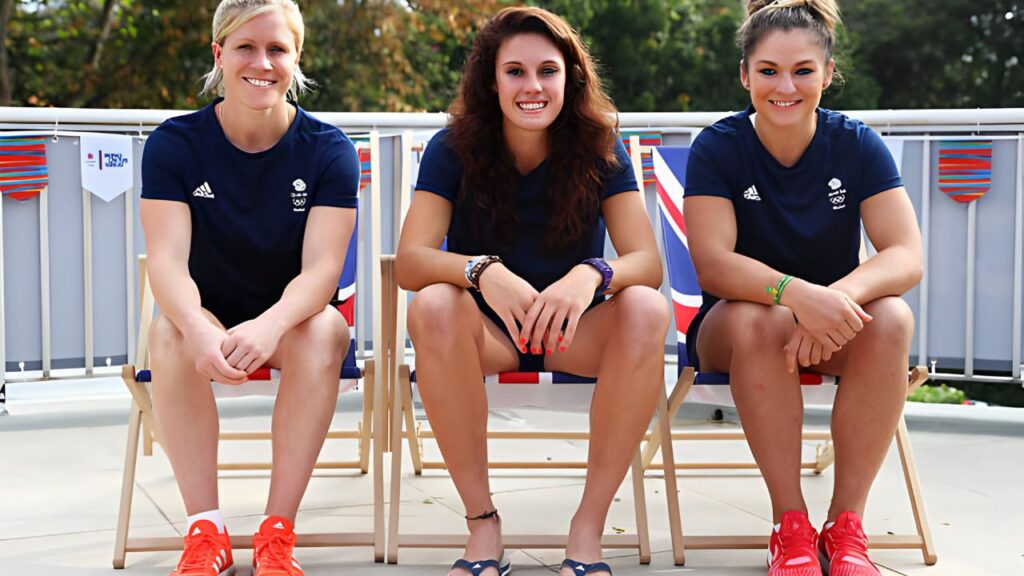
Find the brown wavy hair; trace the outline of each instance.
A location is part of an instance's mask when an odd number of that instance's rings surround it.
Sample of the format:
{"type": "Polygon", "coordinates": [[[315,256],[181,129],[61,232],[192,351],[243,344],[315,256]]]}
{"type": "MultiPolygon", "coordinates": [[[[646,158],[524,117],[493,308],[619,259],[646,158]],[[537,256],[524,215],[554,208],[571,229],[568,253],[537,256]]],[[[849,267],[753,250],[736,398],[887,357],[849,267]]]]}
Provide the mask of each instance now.
{"type": "Polygon", "coordinates": [[[548,129],[549,156],[548,178],[545,202],[550,224],[545,234],[545,248],[552,252],[575,246],[596,223],[600,210],[603,177],[618,165],[614,151],[618,122],[616,109],[602,87],[593,62],[579,35],[560,17],[548,11],[533,7],[510,7],[502,10],[484,25],[477,35],[465,65],[458,95],[450,107],[448,143],[460,158],[464,171],[458,199],[461,208],[470,211],[474,235],[484,248],[491,249],[512,243],[517,223],[515,206],[516,184],[519,178],[512,155],[503,138],[503,115],[495,89],[497,52],[506,39],[520,34],[537,33],[551,40],[563,56],[567,72],[563,108],[548,129]]]}

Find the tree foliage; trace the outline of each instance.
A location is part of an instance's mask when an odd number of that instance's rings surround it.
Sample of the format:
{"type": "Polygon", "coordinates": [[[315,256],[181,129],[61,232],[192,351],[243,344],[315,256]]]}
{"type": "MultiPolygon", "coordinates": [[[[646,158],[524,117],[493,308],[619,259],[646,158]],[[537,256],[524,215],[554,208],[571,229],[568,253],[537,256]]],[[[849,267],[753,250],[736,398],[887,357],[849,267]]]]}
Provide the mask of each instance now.
{"type": "MultiPolygon", "coordinates": [[[[1,0],[12,8],[8,25],[0,36],[7,53],[6,67],[0,49],[0,100],[6,72],[12,105],[125,108],[194,108],[205,101],[198,97],[201,76],[212,66],[210,24],[218,0],[1,0]]],[[[1024,106],[1024,0],[841,0],[846,26],[840,30],[838,64],[847,81],[827,92],[824,105],[844,109],[1024,106]]],[[[344,111],[436,111],[446,109],[457,90],[461,69],[476,32],[489,15],[513,0],[300,0],[308,32],[301,67],[320,87],[302,100],[308,109],[344,111]]],[[[741,0],[529,0],[563,15],[580,31],[600,65],[604,83],[622,111],[689,111],[739,109],[750,100],[738,81],[738,54],[733,35],[744,14],[741,0]]]]}

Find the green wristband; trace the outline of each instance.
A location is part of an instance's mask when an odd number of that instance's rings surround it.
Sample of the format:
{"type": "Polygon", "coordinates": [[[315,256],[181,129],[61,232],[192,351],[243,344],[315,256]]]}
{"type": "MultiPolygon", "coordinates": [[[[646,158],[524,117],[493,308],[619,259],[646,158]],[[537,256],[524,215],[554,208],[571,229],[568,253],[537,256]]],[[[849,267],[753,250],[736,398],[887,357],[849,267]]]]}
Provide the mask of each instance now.
{"type": "Polygon", "coordinates": [[[780,303],[781,296],[786,286],[792,281],[793,277],[790,275],[784,275],[780,280],[776,286],[770,286],[766,287],[766,292],[772,296],[773,304],[779,305],[780,303]]]}

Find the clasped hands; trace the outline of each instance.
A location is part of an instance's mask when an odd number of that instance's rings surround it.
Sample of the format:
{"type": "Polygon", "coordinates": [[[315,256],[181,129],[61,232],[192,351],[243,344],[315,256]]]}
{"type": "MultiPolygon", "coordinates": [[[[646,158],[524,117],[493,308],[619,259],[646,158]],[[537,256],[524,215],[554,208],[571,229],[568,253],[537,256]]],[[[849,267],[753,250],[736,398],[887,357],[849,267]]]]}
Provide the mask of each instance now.
{"type": "Polygon", "coordinates": [[[793,281],[783,295],[780,303],[790,308],[798,321],[790,340],[784,348],[787,371],[796,372],[798,363],[801,367],[813,366],[827,361],[845,345],[854,339],[872,317],[845,293],[835,288],[822,286],[802,281],[793,281]]]}
{"type": "Polygon", "coordinates": [[[584,264],[577,265],[564,276],[540,292],[523,279],[509,270],[500,262],[485,269],[479,280],[480,291],[485,301],[500,318],[516,346],[523,352],[531,352],[535,354],[553,354],[556,350],[565,352],[572,343],[579,320],[593,300],[596,291],[602,281],[601,274],[591,266],[584,264]]]}
{"type": "Polygon", "coordinates": [[[195,361],[195,367],[198,372],[217,382],[235,385],[245,382],[252,373],[265,364],[275,351],[283,334],[267,320],[257,317],[226,330],[210,322],[186,335],[185,343],[195,361]]]}

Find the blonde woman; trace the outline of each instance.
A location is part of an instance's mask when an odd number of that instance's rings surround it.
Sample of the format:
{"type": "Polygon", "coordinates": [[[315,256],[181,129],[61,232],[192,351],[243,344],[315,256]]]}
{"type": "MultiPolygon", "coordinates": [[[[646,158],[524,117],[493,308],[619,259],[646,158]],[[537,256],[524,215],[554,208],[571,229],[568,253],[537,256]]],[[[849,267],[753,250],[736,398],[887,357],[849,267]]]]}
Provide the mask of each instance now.
{"type": "Polygon", "coordinates": [[[349,344],[348,327],[338,311],[330,307],[355,221],[358,163],[354,146],[342,132],[311,117],[293,102],[308,83],[299,68],[304,32],[302,17],[293,0],[222,0],[213,18],[213,69],[206,77],[205,90],[223,95],[202,110],[166,121],[148,138],[144,155],[141,211],[154,294],[161,312],[150,331],[154,407],[162,438],[188,513],[184,551],[173,576],[217,576],[234,573],[230,542],[219,507],[216,471],[219,421],[209,381],[241,385],[255,369],[265,365],[282,370],[273,418],[273,465],[266,516],[254,538],[254,575],[303,575],[293,556],[295,516],[334,412],[342,360],[349,344]]]}
{"type": "Polygon", "coordinates": [[[742,425],[771,497],[775,527],[770,537],[769,576],[821,576],[823,569],[835,576],[878,576],[878,570],[870,560],[861,520],[869,491],[893,437],[905,401],[909,350],[914,327],[912,312],[899,296],[918,283],[923,267],[921,241],[913,209],[892,158],[880,137],[863,123],[817,106],[835,71],[832,53],[840,10],[834,0],[752,0],[737,37],[742,51],[739,76],[751,99],[751,107],[704,130],[692,145],[687,171],[685,212],[691,252],[704,294],[704,304],[691,325],[687,339],[691,364],[705,370],[728,372],[742,425]],[[836,456],[834,494],[820,534],[812,527],[800,485],[800,442],[803,404],[796,370],[801,368],[842,377],[831,418],[836,456]],[[862,264],[857,261],[862,223],[878,254],[862,264]]]}

